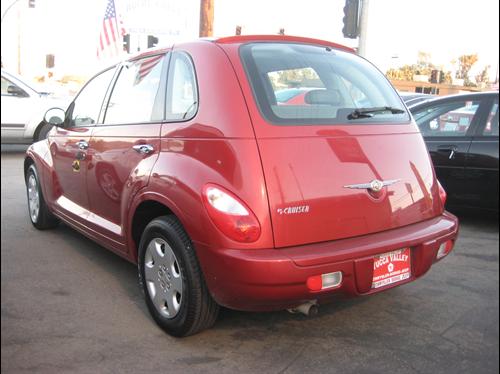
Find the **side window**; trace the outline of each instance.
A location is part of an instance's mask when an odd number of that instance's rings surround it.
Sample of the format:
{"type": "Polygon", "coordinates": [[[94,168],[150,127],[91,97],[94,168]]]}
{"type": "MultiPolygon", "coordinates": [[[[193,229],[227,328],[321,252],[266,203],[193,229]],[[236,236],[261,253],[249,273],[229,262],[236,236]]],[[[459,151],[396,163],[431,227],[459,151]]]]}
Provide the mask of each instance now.
{"type": "Polygon", "coordinates": [[[15,84],[3,77],[1,79],[1,95],[8,96],[20,96],[25,97],[29,96],[25,91],[15,84]]]}
{"type": "Polygon", "coordinates": [[[198,105],[198,93],[196,80],[196,76],[193,64],[189,56],[181,51],[173,54],[169,70],[167,93],[167,101],[166,120],[188,120],[194,117],[197,111],[198,105]]]}
{"type": "Polygon", "coordinates": [[[1,95],[9,95],[8,90],[9,85],[11,85],[11,84],[8,80],[3,77],[1,79],[1,95]]]}
{"type": "Polygon", "coordinates": [[[138,123],[150,122],[155,119],[160,120],[163,118],[153,118],[155,104],[160,85],[162,68],[165,59],[165,55],[161,55],[153,56],[130,62],[123,66],[117,79],[110,97],[105,115],[104,124],[115,124],[138,123]]]}
{"type": "Polygon", "coordinates": [[[461,101],[449,102],[427,108],[420,112],[414,113],[414,117],[418,125],[423,136],[435,137],[438,136],[465,136],[477,112],[479,105],[479,101],[461,101]]]}
{"type": "Polygon", "coordinates": [[[497,100],[492,106],[492,107],[488,116],[487,122],[482,134],[484,136],[499,136],[499,105],[497,100]]]}
{"type": "Polygon", "coordinates": [[[97,123],[105,95],[115,71],[114,69],[110,69],[95,77],[90,81],[87,84],[78,95],[70,107],[70,127],[81,127],[93,125],[97,123]]]}

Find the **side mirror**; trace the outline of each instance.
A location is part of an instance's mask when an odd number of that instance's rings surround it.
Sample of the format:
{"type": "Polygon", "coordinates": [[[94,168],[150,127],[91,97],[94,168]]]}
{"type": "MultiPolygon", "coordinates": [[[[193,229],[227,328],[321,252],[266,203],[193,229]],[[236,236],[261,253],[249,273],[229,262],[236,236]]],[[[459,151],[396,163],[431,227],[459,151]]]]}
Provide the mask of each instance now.
{"type": "Polygon", "coordinates": [[[14,96],[21,97],[27,97],[29,96],[24,90],[17,86],[13,85],[9,85],[7,88],[7,93],[14,96]]]}
{"type": "Polygon", "coordinates": [[[61,126],[64,122],[65,118],[65,112],[63,109],[55,107],[50,109],[45,113],[44,120],[51,125],[61,127],[61,126]]]}

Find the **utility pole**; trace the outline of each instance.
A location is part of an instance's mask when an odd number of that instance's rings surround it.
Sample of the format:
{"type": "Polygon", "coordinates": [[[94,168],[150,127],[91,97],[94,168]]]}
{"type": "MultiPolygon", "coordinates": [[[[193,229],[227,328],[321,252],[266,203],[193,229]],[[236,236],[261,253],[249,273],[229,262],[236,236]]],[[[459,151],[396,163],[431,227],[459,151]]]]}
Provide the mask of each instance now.
{"type": "MultiPolygon", "coordinates": [[[[21,54],[21,48],[20,46],[21,40],[20,11],[18,8],[17,13],[17,73],[21,75],[21,64],[20,60],[21,54]]],[[[10,9],[21,0],[14,0],[7,8],[2,14],[0,23],[3,25],[3,22],[5,17],[10,9]]],[[[2,69],[3,67],[3,59],[2,61],[2,69]]]]}
{"type": "Polygon", "coordinates": [[[366,49],[368,29],[368,22],[369,4],[369,0],[360,0],[361,10],[360,9],[359,31],[358,50],[358,54],[363,57],[366,57],[366,49]]]}
{"type": "Polygon", "coordinates": [[[213,36],[213,30],[214,8],[214,0],[200,0],[200,13],[199,36],[202,37],[209,37],[213,36]]]}
{"type": "Polygon", "coordinates": [[[20,9],[18,9],[17,12],[17,74],[21,75],[21,16],[20,9]]]}

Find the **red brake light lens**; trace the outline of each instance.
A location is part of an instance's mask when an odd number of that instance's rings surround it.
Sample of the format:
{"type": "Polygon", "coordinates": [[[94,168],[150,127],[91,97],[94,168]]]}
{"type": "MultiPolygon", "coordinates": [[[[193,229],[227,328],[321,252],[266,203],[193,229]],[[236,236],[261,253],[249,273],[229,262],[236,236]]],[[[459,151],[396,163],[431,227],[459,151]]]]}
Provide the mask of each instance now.
{"type": "Polygon", "coordinates": [[[256,217],[250,209],[238,198],[233,194],[219,186],[208,184],[203,188],[203,201],[209,215],[216,226],[227,236],[235,241],[247,243],[255,242],[260,236],[261,230],[260,225],[256,217]]]}
{"type": "Polygon", "coordinates": [[[307,286],[309,290],[314,291],[320,291],[322,288],[322,279],[321,275],[315,275],[317,276],[312,276],[307,279],[307,286]]]}

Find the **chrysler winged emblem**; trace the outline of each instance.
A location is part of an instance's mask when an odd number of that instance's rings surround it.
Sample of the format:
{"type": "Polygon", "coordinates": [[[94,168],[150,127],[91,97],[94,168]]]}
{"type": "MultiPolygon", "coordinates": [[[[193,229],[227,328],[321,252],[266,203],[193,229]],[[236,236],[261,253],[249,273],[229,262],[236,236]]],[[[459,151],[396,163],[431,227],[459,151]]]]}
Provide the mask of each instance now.
{"type": "Polygon", "coordinates": [[[374,192],[380,192],[383,188],[384,187],[392,185],[400,181],[400,179],[396,179],[392,180],[387,180],[383,181],[379,180],[374,180],[368,183],[345,185],[344,188],[357,189],[365,189],[370,190],[374,192]]]}

